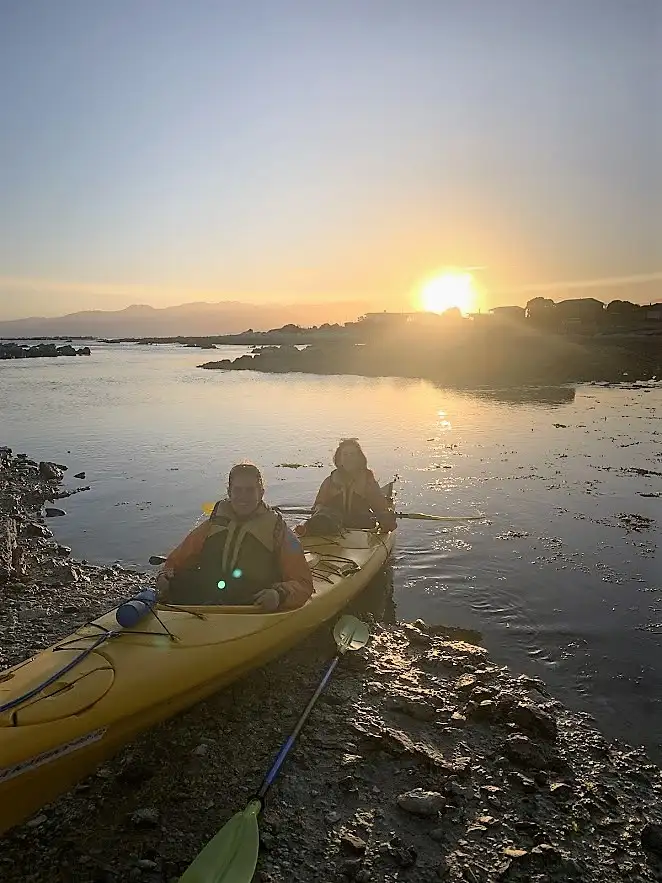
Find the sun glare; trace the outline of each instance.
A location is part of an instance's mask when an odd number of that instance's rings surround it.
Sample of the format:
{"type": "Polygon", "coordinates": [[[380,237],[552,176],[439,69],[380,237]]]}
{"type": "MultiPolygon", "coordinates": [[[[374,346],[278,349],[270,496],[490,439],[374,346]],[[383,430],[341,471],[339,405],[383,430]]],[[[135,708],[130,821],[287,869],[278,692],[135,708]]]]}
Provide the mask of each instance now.
{"type": "Polygon", "coordinates": [[[421,299],[422,309],[429,312],[442,313],[451,308],[458,308],[464,315],[470,312],[475,308],[476,292],[473,277],[469,272],[446,272],[426,282],[421,289],[421,299]]]}

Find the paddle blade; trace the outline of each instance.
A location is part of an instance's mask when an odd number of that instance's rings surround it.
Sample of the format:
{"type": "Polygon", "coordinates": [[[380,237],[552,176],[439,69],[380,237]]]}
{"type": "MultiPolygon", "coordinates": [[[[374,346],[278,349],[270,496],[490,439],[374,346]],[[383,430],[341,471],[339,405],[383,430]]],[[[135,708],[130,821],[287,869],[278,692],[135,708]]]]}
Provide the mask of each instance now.
{"type": "Polygon", "coordinates": [[[211,502],[207,502],[202,504],[202,512],[206,515],[211,515],[215,505],[216,504],[211,502]]]}
{"type": "Polygon", "coordinates": [[[234,815],[226,824],[207,844],[180,878],[180,883],[250,883],[254,876],[259,850],[259,831],[257,819],[261,807],[259,801],[254,800],[241,812],[234,815]]]}
{"type": "Polygon", "coordinates": [[[337,621],[333,632],[335,640],[341,652],[348,650],[357,650],[366,645],[369,639],[369,630],[365,623],[350,615],[344,615],[337,621]]]}

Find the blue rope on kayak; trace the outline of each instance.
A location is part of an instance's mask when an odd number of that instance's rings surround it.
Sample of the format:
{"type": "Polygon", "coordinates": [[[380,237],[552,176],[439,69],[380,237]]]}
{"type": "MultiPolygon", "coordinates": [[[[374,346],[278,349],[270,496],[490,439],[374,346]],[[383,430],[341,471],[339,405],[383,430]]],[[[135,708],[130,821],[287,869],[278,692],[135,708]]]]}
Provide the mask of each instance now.
{"type": "MultiPolygon", "coordinates": [[[[86,626],[102,629],[102,633],[96,638],[90,646],[84,649],[72,660],[44,681],[22,695],[11,700],[0,706],[0,714],[10,710],[32,699],[80,663],[105,642],[120,635],[137,634],[153,636],[154,632],[138,631],[134,629],[128,631],[123,628],[111,630],[90,621],[86,626]]],[[[68,645],[85,639],[90,636],[79,635],[63,643],[57,647],[53,648],[53,652],[69,649],[68,645]]],[[[175,640],[175,636],[162,621],[154,609],[150,611],[164,629],[164,634],[168,635],[171,640],[175,640]]]]}
{"type": "Polygon", "coordinates": [[[12,709],[36,696],[53,683],[80,663],[103,643],[110,638],[120,634],[119,630],[116,631],[109,631],[101,635],[87,648],[82,651],[72,660],[44,681],[22,695],[13,699],[6,703],[0,706],[0,714],[12,709]]]}

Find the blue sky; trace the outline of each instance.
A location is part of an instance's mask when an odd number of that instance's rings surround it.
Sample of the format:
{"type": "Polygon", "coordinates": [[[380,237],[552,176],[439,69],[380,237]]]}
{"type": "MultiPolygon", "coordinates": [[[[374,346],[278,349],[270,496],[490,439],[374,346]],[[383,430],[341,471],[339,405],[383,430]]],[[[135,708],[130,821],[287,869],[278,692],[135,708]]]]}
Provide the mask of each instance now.
{"type": "Polygon", "coordinates": [[[116,308],[139,302],[161,306],[193,300],[308,301],[368,299],[378,308],[405,308],[418,282],[445,265],[480,265],[487,306],[527,299],[515,289],[537,284],[656,274],[662,269],[662,136],[662,3],[658,0],[321,0],[212,0],[117,0],[107,3],[79,0],[0,2],[0,318],[85,308],[116,308]]]}

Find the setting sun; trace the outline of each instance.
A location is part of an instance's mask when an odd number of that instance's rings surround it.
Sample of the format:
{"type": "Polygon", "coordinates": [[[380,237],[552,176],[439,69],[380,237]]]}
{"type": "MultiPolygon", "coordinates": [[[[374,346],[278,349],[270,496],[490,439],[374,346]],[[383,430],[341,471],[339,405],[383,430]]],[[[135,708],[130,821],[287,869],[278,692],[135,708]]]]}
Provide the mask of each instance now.
{"type": "Polygon", "coordinates": [[[429,312],[442,313],[451,308],[456,308],[465,314],[470,312],[475,308],[476,292],[472,275],[467,272],[446,272],[426,282],[421,289],[421,299],[422,309],[429,312]]]}

